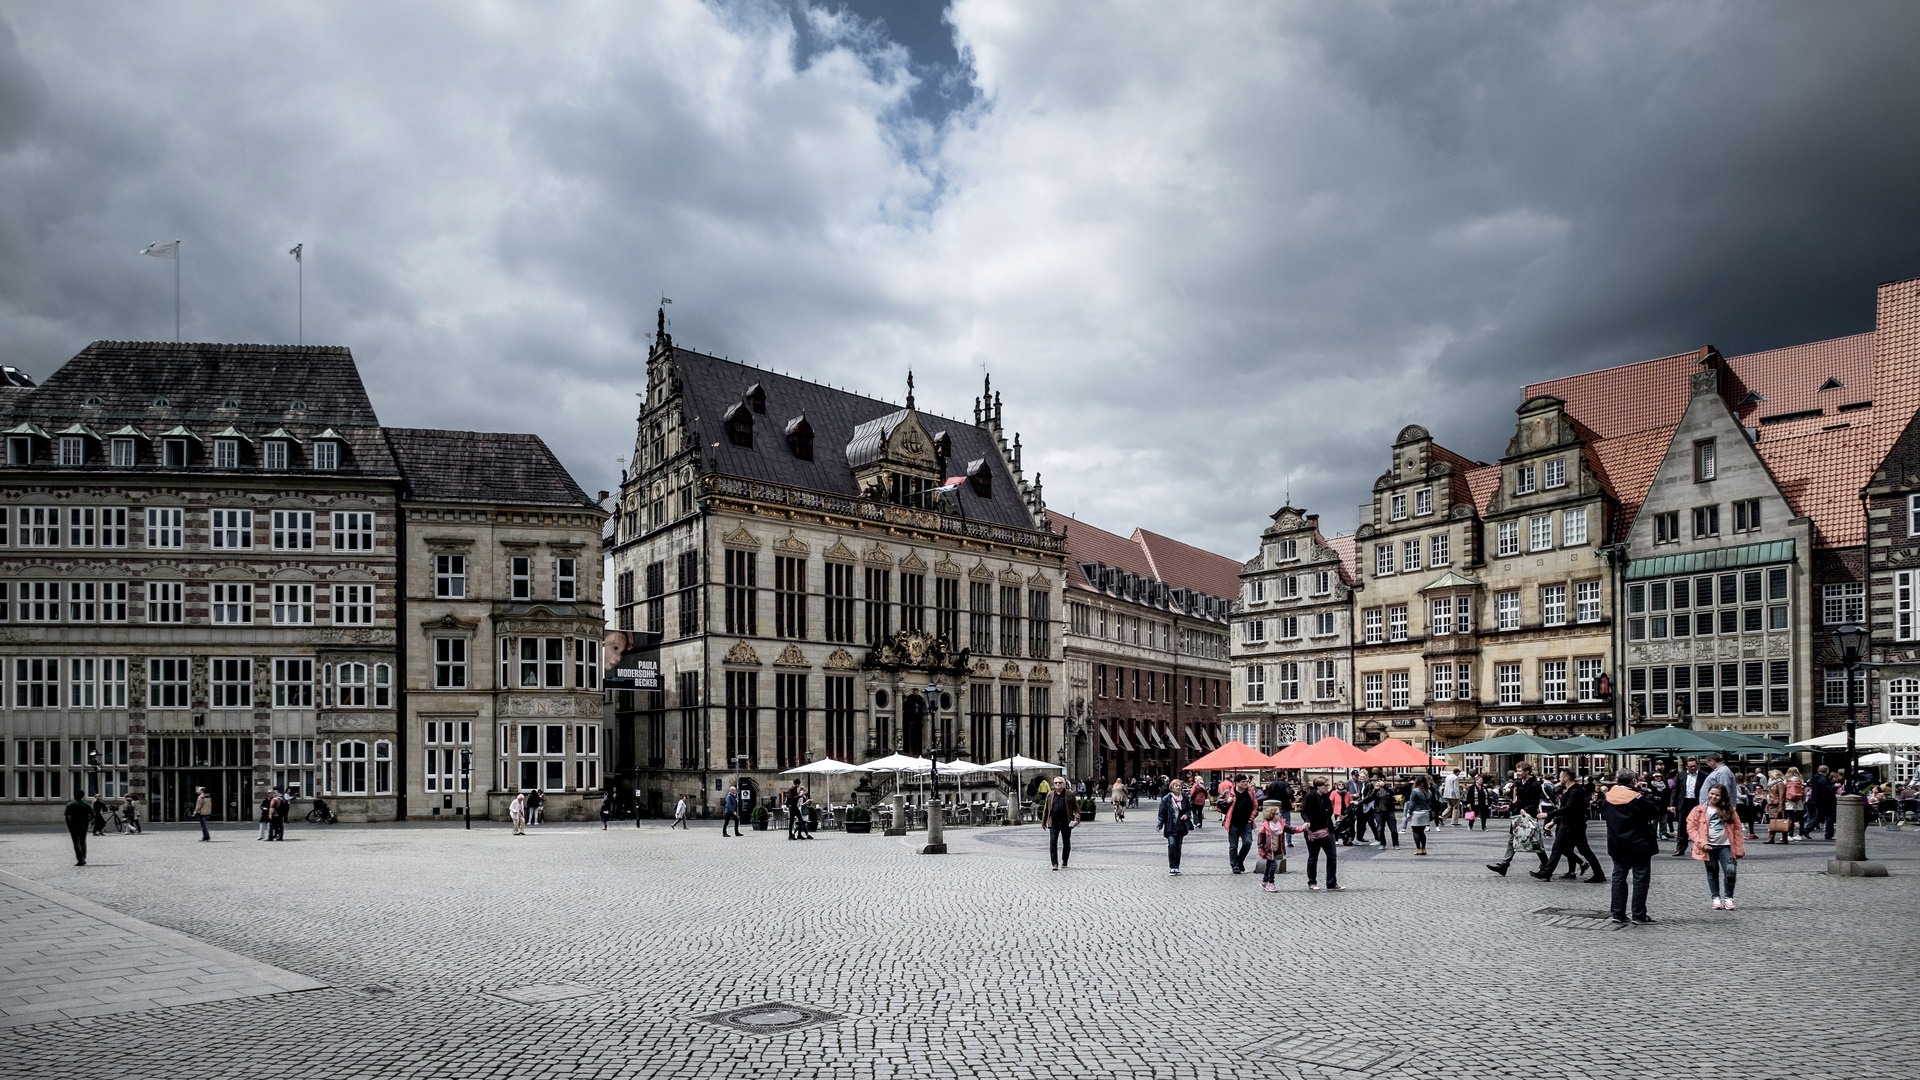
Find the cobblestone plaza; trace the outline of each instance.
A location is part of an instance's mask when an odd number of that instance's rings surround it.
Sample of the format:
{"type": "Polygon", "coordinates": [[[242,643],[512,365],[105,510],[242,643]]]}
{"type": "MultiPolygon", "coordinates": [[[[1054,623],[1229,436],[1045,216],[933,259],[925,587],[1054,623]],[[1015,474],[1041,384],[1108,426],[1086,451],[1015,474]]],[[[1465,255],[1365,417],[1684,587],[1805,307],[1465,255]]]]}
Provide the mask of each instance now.
{"type": "Polygon", "coordinates": [[[1604,886],[1492,876],[1497,834],[1438,829],[1433,851],[1341,849],[1343,894],[1308,893],[1299,857],[1274,895],[1229,872],[1217,824],[1189,839],[1183,877],[1169,877],[1145,807],[1127,822],[1083,825],[1071,871],[1048,872],[1043,831],[1032,828],[950,830],[948,857],[918,856],[919,840],[823,833],[816,843],[790,843],[780,831],[723,839],[714,827],[543,825],[518,838],[501,826],[293,826],[286,844],[255,843],[252,828],[222,830],[206,845],[191,828],[95,838],[89,866],[76,868],[60,830],[0,831],[0,1023],[7,1031],[0,1075],[112,1080],[156,1078],[885,1077],[1544,1077],[1713,1075],[1860,1078],[1916,1075],[1913,911],[1920,886],[1920,833],[1871,831],[1869,846],[1894,876],[1876,880],[1825,877],[1826,843],[1748,848],[1735,913],[1711,911],[1699,863],[1658,856],[1651,905],[1659,924],[1616,929],[1581,912],[1605,912],[1604,886]]]}

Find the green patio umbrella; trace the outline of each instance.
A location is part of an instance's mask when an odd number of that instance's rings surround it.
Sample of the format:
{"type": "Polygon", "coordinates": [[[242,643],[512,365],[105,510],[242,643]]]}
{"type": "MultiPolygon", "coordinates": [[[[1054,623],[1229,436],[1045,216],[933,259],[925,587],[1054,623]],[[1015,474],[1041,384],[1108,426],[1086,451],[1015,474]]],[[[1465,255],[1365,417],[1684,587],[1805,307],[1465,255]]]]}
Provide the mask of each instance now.
{"type": "Polygon", "coordinates": [[[1668,726],[1662,728],[1641,732],[1596,744],[1582,752],[1618,754],[1705,753],[1728,748],[1694,729],[1668,726]]]}
{"type": "Polygon", "coordinates": [[[1785,743],[1778,741],[1726,730],[1712,730],[1699,733],[1720,744],[1722,751],[1739,754],[1783,754],[1787,752],[1785,743]]]}
{"type": "Polygon", "coordinates": [[[1602,741],[1588,736],[1572,736],[1565,738],[1552,740],[1556,747],[1553,752],[1558,754],[1581,753],[1588,753],[1602,741]]]}
{"type": "Polygon", "coordinates": [[[1525,733],[1516,733],[1475,742],[1446,748],[1439,752],[1448,755],[1467,753],[1492,754],[1555,754],[1573,752],[1566,749],[1564,740],[1548,739],[1525,733]]]}

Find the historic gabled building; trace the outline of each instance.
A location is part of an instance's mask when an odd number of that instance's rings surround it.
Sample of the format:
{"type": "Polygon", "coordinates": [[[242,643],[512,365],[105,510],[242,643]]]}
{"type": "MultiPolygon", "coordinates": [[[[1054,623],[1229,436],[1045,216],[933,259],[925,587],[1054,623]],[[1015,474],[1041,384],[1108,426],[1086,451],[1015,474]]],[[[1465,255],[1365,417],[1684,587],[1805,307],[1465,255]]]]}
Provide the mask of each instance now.
{"type": "Polygon", "coordinates": [[[1353,722],[1354,536],[1325,539],[1318,529],[1318,516],[1288,505],[1272,514],[1272,524],[1262,533],[1260,551],[1240,568],[1232,641],[1232,712],[1222,717],[1225,735],[1269,754],[1296,740],[1315,742],[1324,735],[1351,739],[1353,722]]]}
{"type": "Polygon", "coordinates": [[[1067,715],[1072,721],[1074,776],[1090,776],[1103,786],[1116,777],[1171,774],[1221,741],[1218,723],[1228,688],[1228,615],[1236,565],[1233,560],[1139,529],[1126,538],[1073,519],[1054,516],[1053,527],[1065,535],[1069,547],[1063,651],[1067,677],[1067,715]]]}
{"type": "Polygon", "coordinates": [[[613,565],[618,628],[659,633],[663,692],[619,695],[616,760],[634,762],[626,777],[643,809],[658,809],[683,792],[711,805],[730,780],[764,792],[786,768],[824,757],[856,762],[891,753],[961,755],[984,761],[1016,753],[1052,760],[1061,748],[1058,616],[1068,545],[1049,528],[1039,485],[1021,475],[1019,441],[1006,445],[997,394],[976,401],[973,423],[922,413],[909,392],[904,407],[675,347],[662,322],[651,353],[632,464],[623,483],[613,565]]]}
{"type": "Polygon", "coordinates": [[[1515,432],[1488,485],[1483,507],[1478,565],[1428,587],[1429,626],[1443,626],[1452,593],[1453,637],[1449,646],[1437,634],[1429,643],[1431,710],[1438,734],[1448,739],[1491,737],[1509,729],[1548,736],[1611,735],[1614,717],[1603,691],[1612,665],[1613,579],[1604,552],[1619,519],[1618,502],[1596,448],[1598,437],[1566,412],[1562,400],[1546,395],[1528,398],[1519,409],[1515,432]],[[1444,686],[1452,681],[1454,705],[1445,706],[1444,686]],[[1461,600],[1473,598],[1473,624],[1461,600]],[[1466,683],[1469,670],[1480,676],[1473,686],[1466,683]]]}
{"type": "Polygon", "coordinates": [[[403,716],[407,817],[415,819],[456,816],[477,800],[473,813],[502,819],[515,792],[539,790],[544,796],[543,817],[580,820],[597,813],[604,785],[600,648],[606,622],[601,602],[599,535],[605,515],[536,435],[388,428],[384,434],[404,481],[400,507],[404,617],[397,628],[405,686],[403,716]]]}
{"type": "MultiPolygon", "coordinates": [[[[426,663],[441,640],[465,642],[466,677],[494,633],[480,618],[434,609],[435,627],[422,627],[410,599],[435,587],[432,538],[445,538],[446,552],[493,560],[491,541],[463,547],[455,535],[483,520],[513,526],[537,545],[548,535],[515,515],[550,514],[579,495],[535,439],[382,429],[346,348],[96,342],[34,388],[17,376],[0,389],[8,451],[0,485],[0,661],[5,677],[0,725],[0,820],[53,820],[67,793],[133,794],[153,821],[189,816],[195,787],[208,787],[219,819],[245,820],[267,787],[327,797],[344,820],[388,820],[413,814],[423,793],[444,791],[444,757],[433,789],[422,788],[427,717],[449,720],[456,746],[493,754],[494,732],[461,727],[488,712],[470,701],[440,709],[439,667],[426,663]],[[498,472],[515,470],[484,449],[451,452],[446,441],[506,451],[553,466],[539,481],[560,493],[518,491],[501,506],[498,472]],[[416,514],[427,533],[409,531],[416,514]]],[[[590,504],[571,511],[588,561],[599,517],[590,504]]],[[[513,570],[473,565],[480,581],[513,570]]],[[[483,792],[499,773],[482,758],[483,792]]],[[[598,609],[583,624],[597,637],[598,609]]]]}
{"type": "Polygon", "coordinates": [[[1373,502],[1362,505],[1355,539],[1358,568],[1354,606],[1355,743],[1362,746],[1395,734],[1423,746],[1428,738],[1426,720],[1430,703],[1451,721],[1473,714],[1471,697],[1461,702],[1453,682],[1443,684],[1447,697],[1442,701],[1428,671],[1445,659],[1455,673],[1464,665],[1474,680],[1475,638],[1462,633],[1456,610],[1471,619],[1482,584],[1462,572],[1480,562],[1478,501],[1468,478],[1492,475],[1485,464],[1471,461],[1436,444],[1426,429],[1412,424],[1401,431],[1393,447],[1390,468],[1375,482],[1373,502]],[[1448,621],[1436,622],[1441,598],[1448,602],[1448,621]]]}

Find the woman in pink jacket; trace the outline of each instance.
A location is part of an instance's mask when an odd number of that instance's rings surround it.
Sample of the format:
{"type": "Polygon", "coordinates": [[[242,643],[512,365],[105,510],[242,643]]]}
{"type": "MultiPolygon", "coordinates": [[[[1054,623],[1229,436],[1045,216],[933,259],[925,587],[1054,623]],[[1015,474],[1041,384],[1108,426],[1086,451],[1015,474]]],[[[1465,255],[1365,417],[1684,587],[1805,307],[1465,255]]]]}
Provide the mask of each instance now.
{"type": "Polygon", "coordinates": [[[1717,910],[1733,910],[1737,860],[1744,856],[1742,829],[1735,810],[1735,800],[1724,784],[1709,788],[1706,799],[1690,811],[1686,824],[1694,858],[1705,862],[1712,898],[1712,907],[1717,910]],[[1725,897],[1721,897],[1723,878],[1725,897]]]}

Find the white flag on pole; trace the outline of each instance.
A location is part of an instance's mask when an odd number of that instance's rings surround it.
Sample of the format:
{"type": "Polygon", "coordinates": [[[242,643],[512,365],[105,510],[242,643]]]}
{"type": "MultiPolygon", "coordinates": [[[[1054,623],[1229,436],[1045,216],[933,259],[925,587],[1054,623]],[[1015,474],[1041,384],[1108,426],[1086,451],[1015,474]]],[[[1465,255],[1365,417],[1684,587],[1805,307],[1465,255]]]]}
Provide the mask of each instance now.
{"type": "Polygon", "coordinates": [[[179,240],[154,242],[143,248],[141,254],[166,259],[178,259],[179,240]]]}

